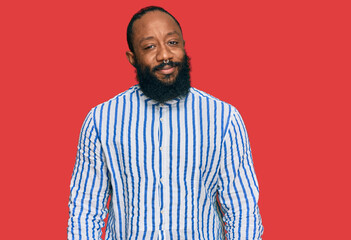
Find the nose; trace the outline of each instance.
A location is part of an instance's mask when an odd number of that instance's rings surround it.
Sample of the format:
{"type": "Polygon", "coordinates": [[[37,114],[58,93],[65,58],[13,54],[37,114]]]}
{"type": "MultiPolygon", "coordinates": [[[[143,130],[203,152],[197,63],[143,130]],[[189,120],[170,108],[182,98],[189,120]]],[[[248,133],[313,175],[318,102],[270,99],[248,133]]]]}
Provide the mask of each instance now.
{"type": "Polygon", "coordinates": [[[159,47],[157,52],[156,59],[159,62],[163,62],[165,60],[171,60],[173,58],[173,54],[171,50],[170,50],[168,46],[167,46],[164,45],[159,47]]]}

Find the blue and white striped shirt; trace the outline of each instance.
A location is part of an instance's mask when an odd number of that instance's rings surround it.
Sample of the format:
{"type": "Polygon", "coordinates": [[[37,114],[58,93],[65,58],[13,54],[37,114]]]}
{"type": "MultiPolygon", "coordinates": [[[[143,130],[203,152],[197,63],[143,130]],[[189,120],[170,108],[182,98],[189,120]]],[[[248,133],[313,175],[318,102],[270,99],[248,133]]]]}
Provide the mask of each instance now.
{"type": "Polygon", "coordinates": [[[223,239],[223,224],[216,205],[217,193],[223,214],[223,220],[227,239],[260,239],[263,229],[257,203],[259,194],[258,184],[254,170],[248,136],[242,119],[236,108],[192,87],[186,98],[176,99],[161,104],[145,96],[137,85],[92,109],[86,117],[80,135],[76,162],[71,181],[71,192],[69,204],[70,214],[68,225],[68,240],[101,239],[103,220],[108,213],[108,219],[106,229],[106,239],[223,239]],[[111,198],[109,208],[106,207],[109,194],[111,198]]]}

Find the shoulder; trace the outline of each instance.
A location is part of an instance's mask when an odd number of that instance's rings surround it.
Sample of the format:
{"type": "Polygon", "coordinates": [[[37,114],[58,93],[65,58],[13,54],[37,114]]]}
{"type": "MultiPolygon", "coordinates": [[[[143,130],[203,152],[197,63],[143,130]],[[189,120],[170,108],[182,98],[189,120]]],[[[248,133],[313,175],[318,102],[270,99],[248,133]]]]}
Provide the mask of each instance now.
{"type": "Polygon", "coordinates": [[[195,88],[191,88],[190,95],[193,99],[197,99],[198,104],[202,110],[203,115],[207,121],[214,123],[218,128],[218,129],[222,129],[222,136],[224,137],[228,131],[229,127],[233,125],[237,125],[240,120],[241,122],[241,117],[238,111],[234,106],[215,97],[207,93],[202,91],[195,88]]]}
{"type": "Polygon", "coordinates": [[[120,93],[112,98],[102,103],[101,103],[93,108],[91,109],[94,110],[98,110],[105,107],[109,105],[118,103],[121,99],[127,99],[133,96],[137,92],[141,90],[135,85],[129,88],[129,89],[125,91],[120,93]]]}
{"type": "Polygon", "coordinates": [[[141,91],[140,88],[136,85],[134,85],[127,90],[121,93],[120,93],[112,98],[96,106],[97,107],[101,107],[101,106],[110,104],[115,103],[121,100],[122,99],[126,99],[130,98],[138,92],[141,91]]]}
{"type": "Polygon", "coordinates": [[[99,104],[91,109],[88,115],[91,115],[91,117],[96,119],[99,118],[106,116],[110,110],[110,109],[114,111],[117,110],[118,106],[121,105],[120,102],[130,98],[134,95],[141,90],[136,86],[138,85],[134,85],[127,90],[123,92],[122,92],[110,99],[106,101],[99,104]]]}
{"type": "Polygon", "coordinates": [[[190,90],[190,96],[191,94],[193,98],[198,98],[200,101],[208,104],[215,107],[220,110],[221,109],[227,112],[228,112],[229,115],[233,114],[234,112],[238,112],[236,108],[232,105],[217,98],[205,92],[200,90],[193,87],[190,90]]]}

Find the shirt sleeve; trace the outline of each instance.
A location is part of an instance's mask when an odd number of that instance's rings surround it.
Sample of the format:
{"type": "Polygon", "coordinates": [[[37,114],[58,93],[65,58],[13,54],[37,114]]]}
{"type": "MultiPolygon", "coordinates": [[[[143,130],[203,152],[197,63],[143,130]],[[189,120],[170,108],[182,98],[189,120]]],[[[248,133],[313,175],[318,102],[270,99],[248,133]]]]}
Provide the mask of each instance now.
{"type": "Polygon", "coordinates": [[[70,187],[69,210],[69,216],[67,234],[68,232],[68,240],[81,239],[79,240],[92,239],[101,239],[102,231],[101,229],[104,225],[104,220],[107,214],[107,208],[106,206],[110,189],[110,182],[104,156],[98,134],[94,124],[93,111],[90,111],[85,120],[82,127],[79,139],[76,161],[72,176],[70,187]]]}
{"type": "Polygon", "coordinates": [[[222,156],[219,174],[218,187],[218,195],[223,215],[223,219],[226,239],[230,240],[243,239],[248,239],[252,240],[260,239],[263,232],[263,228],[258,206],[259,190],[258,184],[253,164],[250,146],[246,129],[242,119],[238,111],[234,109],[230,117],[229,123],[222,147],[222,156]]]}

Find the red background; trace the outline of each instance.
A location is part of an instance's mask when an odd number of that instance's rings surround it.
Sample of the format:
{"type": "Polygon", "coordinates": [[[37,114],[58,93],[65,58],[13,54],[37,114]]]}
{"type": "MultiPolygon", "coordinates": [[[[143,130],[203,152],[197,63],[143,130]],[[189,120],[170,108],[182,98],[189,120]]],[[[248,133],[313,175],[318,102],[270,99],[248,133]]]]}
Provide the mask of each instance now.
{"type": "Polygon", "coordinates": [[[268,240],[309,239],[350,239],[350,167],[350,95],[351,65],[350,10],[349,1],[282,1],[275,0],[259,1],[235,1],[229,0],[207,1],[126,1],[34,1],[0,1],[0,16],[1,140],[1,239],[65,239],[68,213],[69,184],[75,160],[76,148],[81,125],[90,108],[113,97],[136,83],[133,70],[124,55],[127,48],[125,30],[132,15],[142,7],[150,4],[163,6],[177,17],[182,25],[187,51],[192,59],[192,85],[238,107],[245,121],[253,150],[254,162],[261,192],[259,203],[265,229],[263,238],[268,240]]]}

